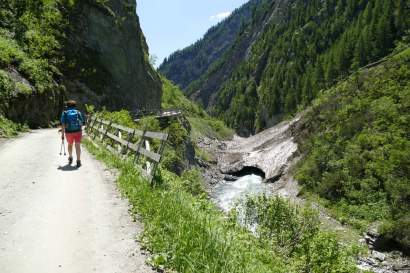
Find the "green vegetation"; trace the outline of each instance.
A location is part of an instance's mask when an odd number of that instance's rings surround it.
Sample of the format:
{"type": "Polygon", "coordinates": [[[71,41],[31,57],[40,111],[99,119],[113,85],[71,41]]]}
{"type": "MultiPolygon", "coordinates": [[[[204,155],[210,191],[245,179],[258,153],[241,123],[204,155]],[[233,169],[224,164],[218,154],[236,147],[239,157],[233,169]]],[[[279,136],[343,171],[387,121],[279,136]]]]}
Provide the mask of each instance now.
{"type": "Polygon", "coordinates": [[[10,137],[17,136],[19,132],[21,132],[27,130],[27,126],[23,125],[17,124],[7,119],[1,115],[0,116],[0,138],[6,138],[10,137]]]}
{"type": "MultiPolygon", "coordinates": [[[[57,53],[61,46],[61,42],[59,40],[62,35],[62,30],[63,20],[57,6],[57,1],[16,1],[3,1],[0,5],[0,68],[5,76],[4,69],[16,68],[18,72],[28,79],[38,93],[52,91],[54,87],[53,78],[60,73],[57,67],[62,58],[57,53]]],[[[5,83],[0,81],[0,90],[2,94],[9,91],[9,86],[3,84],[5,83]]]]}
{"type": "MultiPolygon", "coordinates": [[[[169,133],[169,138],[162,163],[163,167],[177,174],[181,175],[194,164],[195,156],[209,162],[214,160],[212,155],[196,147],[196,140],[200,137],[206,136],[212,138],[225,139],[229,138],[233,135],[233,131],[225,126],[223,122],[211,117],[198,105],[190,101],[185,97],[180,89],[162,77],[163,85],[163,90],[162,107],[165,109],[175,108],[183,111],[183,116],[163,122],[161,122],[152,117],[143,118],[137,123],[135,123],[129,112],[125,110],[115,112],[111,112],[104,110],[96,114],[103,118],[128,127],[142,130],[146,129],[152,131],[165,131],[169,133]]],[[[93,106],[88,106],[89,110],[93,110],[93,106]]]]}
{"type": "Polygon", "coordinates": [[[314,192],[327,201],[325,203],[342,222],[346,222],[360,229],[366,229],[369,224],[376,221],[383,221],[381,230],[386,238],[391,238],[401,245],[404,250],[410,251],[410,147],[410,48],[372,68],[362,70],[323,93],[314,103],[306,118],[306,135],[301,136],[302,151],[307,154],[298,171],[297,179],[303,184],[306,190],[314,192]]]}
{"type": "MultiPolygon", "coordinates": [[[[284,216],[296,216],[296,220],[291,222],[283,221],[279,225],[279,220],[274,221],[275,229],[269,234],[287,234],[289,229],[297,229],[299,238],[304,238],[299,246],[308,248],[308,253],[293,251],[292,255],[284,249],[295,248],[295,244],[287,245],[287,240],[279,242],[265,236],[258,238],[238,225],[235,217],[227,218],[220,212],[201,194],[202,190],[195,185],[198,177],[198,173],[192,172],[186,174],[181,178],[161,167],[157,180],[157,186],[153,188],[145,181],[141,177],[133,166],[131,161],[121,160],[104,150],[96,148],[88,143],[86,147],[100,159],[110,166],[120,170],[118,181],[119,186],[124,195],[128,198],[133,206],[133,211],[143,221],[145,229],[141,241],[152,253],[151,263],[158,268],[167,268],[185,273],[194,272],[237,273],[302,272],[305,268],[314,273],[331,272],[356,272],[353,261],[353,252],[348,253],[345,248],[338,245],[333,236],[320,233],[311,240],[311,234],[317,230],[314,216],[309,213],[302,212],[286,202],[276,199],[269,204],[279,203],[284,216]],[[311,217],[303,221],[302,215],[311,217]],[[312,224],[312,230],[304,228],[312,224]]],[[[267,215],[261,211],[266,208],[258,207],[262,215],[267,215]]],[[[271,206],[265,207],[271,211],[271,206]]]]}
{"type": "Polygon", "coordinates": [[[190,116],[200,117],[205,118],[203,117],[208,117],[206,112],[200,106],[186,98],[185,96],[179,88],[171,83],[171,82],[164,77],[161,77],[163,84],[162,109],[170,109],[175,108],[179,109],[183,111],[185,115],[190,116]]]}
{"type": "Polygon", "coordinates": [[[233,137],[233,131],[229,128],[221,121],[215,118],[210,117],[203,109],[202,107],[186,98],[180,89],[165,78],[162,78],[163,82],[163,91],[162,106],[164,109],[173,108],[181,109],[189,121],[192,130],[191,135],[193,140],[197,140],[201,136],[206,136],[211,138],[226,139],[233,137]]]}
{"type": "Polygon", "coordinates": [[[354,261],[352,258],[359,253],[359,248],[355,245],[348,247],[343,246],[338,242],[336,233],[325,232],[320,230],[320,222],[318,217],[318,213],[308,206],[301,207],[291,204],[290,201],[279,197],[273,197],[260,196],[248,198],[244,204],[244,210],[240,210],[244,215],[242,221],[250,228],[255,227],[255,223],[258,223],[256,229],[259,241],[267,247],[272,249],[291,259],[297,257],[298,262],[294,266],[297,272],[356,272],[354,261]]]}

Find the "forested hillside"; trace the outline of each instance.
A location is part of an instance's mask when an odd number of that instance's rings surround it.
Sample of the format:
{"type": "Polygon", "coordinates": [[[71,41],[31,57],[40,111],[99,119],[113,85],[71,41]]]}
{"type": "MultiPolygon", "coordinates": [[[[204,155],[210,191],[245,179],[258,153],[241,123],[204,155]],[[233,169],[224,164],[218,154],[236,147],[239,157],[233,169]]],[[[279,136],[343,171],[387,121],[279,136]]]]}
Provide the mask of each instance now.
{"type": "Polygon", "coordinates": [[[63,101],[68,97],[73,97],[83,103],[106,106],[110,109],[128,108],[159,107],[161,102],[161,80],[148,63],[148,49],[135,12],[135,0],[113,1],[70,1],[44,0],[40,1],[24,0],[0,1],[0,114],[14,121],[28,124],[33,127],[48,125],[50,121],[57,118],[57,113],[62,110],[63,101]]]}
{"type": "Polygon", "coordinates": [[[214,111],[225,118],[228,124],[242,131],[249,132],[258,131],[274,123],[283,115],[290,114],[296,111],[298,107],[307,105],[312,99],[316,97],[319,90],[331,86],[339,79],[345,77],[357,68],[377,60],[390,53],[394,46],[394,42],[409,28],[409,18],[408,1],[379,0],[375,1],[343,1],[328,0],[324,1],[295,1],[288,9],[283,12],[284,20],[283,24],[271,24],[260,39],[253,45],[251,54],[248,59],[239,65],[229,80],[223,84],[219,90],[214,111]]]}
{"type": "Polygon", "coordinates": [[[326,200],[326,204],[342,222],[346,222],[365,231],[370,223],[377,222],[382,224],[380,230],[386,238],[395,240],[404,250],[410,253],[410,89],[410,48],[373,68],[361,70],[320,95],[306,115],[304,123],[304,133],[300,137],[301,149],[307,156],[301,163],[297,178],[308,191],[313,191],[326,200]]]}
{"type": "Polygon", "coordinates": [[[252,20],[248,25],[244,25],[233,45],[224,56],[213,63],[205,74],[187,87],[186,92],[206,106],[211,113],[221,117],[241,134],[246,135],[267,127],[279,121],[285,115],[294,113],[298,108],[306,105],[317,96],[318,91],[334,84],[337,80],[345,77],[360,67],[378,60],[391,52],[396,43],[409,27],[409,2],[404,0],[347,1],[343,0],[310,1],[290,0],[275,1],[265,0],[258,5],[252,16],[252,20]]]}
{"type": "Polygon", "coordinates": [[[252,18],[252,13],[256,6],[260,4],[261,0],[251,0],[240,8],[234,11],[231,16],[222,22],[208,30],[204,37],[192,45],[182,50],[177,51],[167,58],[159,67],[159,71],[172,81],[182,88],[186,88],[191,82],[199,78],[203,73],[207,71],[211,64],[223,56],[232,46],[235,40],[243,27],[251,22],[252,18]]]}

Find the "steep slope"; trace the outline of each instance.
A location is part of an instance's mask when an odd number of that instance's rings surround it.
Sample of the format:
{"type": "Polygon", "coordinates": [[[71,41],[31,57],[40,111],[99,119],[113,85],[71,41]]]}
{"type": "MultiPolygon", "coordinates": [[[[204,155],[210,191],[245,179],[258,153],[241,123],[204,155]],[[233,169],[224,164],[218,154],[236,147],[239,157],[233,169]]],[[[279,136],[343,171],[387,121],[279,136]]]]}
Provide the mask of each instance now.
{"type": "Polygon", "coordinates": [[[299,108],[308,105],[321,89],[327,88],[359,67],[377,60],[390,52],[394,47],[394,41],[400,38],[409,25],[409,1],[338,1],[328,0],[326,1],[290,1],[283,12],[282,22],[278,24],[274,22],[270,23],[266,30],[253,45],[248,58],[241,63],[230,78],[219,89],[215,105],[208,106],[224,118],[233,127],[243,134],[248,134],[268,127],[282,119],[284,115],[292,114],[299,108]]]}
{"type": "MultiPolygon", "coordinates": [[[[370,69],[363,69],[320,95],[304,118],[302,132],[299,138],[302,151],[306,156],[298,169],[297,179],[307,190],[315,193],[325,200],[327,205],[342,222],[346,222],[362,230],[368,229],[369,224],[375,222],[382,223],[379,229],[386,239],[391,239],[409,254],[410,250],[410,101],[410,48],[370,69]]],[[[379,244],[383,248],[395,247],[395,244],[379,244]]]]}
{"type": "Polygon", "coordinates": [[[148,48],[139,24],[139,20],[135,12],[136,8],[136,0],[112,0],[103,5],[94,3],[91,1],[78,1],[69,14],[68,34],[65,49],[65,55],[70,61],[70,66],[63,70],[67,76],[64,82],[71,91],[77,93],[79,97],[89,96],[89,88],[93,97],[87,97],[88,101],[92,98],[97,104],[103,105],[111,109],[127,108],[133,110],[137,108],[159,109],[161,102],[161,80],[148,62],[148,48]]]}
{"type": "Polygon", "coordinates": [[[233,45],[222,57],[215,61],[203,75],[186,88],[186,93],[203,104],[210,112],[223,118],[242,135],[248,135],[275,124],[286,115],[294,113],[298,108],[309,104],[312,99],[316,97],[319,90],[329,87],[337,81],[362,66],[375,61],[389,53],[394,47],[394,43],[409,27],[409,2],[401,0],[354,1],[334,0],[319,1],[283,0],[276,1],[266,0],[259,3],[253,13],[251,22],[243,27],[233,45]]]}
{"type": "Polygon", "coordinates": [[[27,123],[32,127],[47,126],[50,121],[56,118],[66,97],[73,97],[84,103],[107,106],[109,109],[158,108],[161,102],[161,80],[148,63],[148,49],[135,12],[136,4],[134,0],[90,1],[46,1],[34,2],[27,0],[19,1],[13,0],[0,2],[0,115],[4,115],[12,120],[27,123]]]}
{"type": "Polygon", "coordinates": [[[252,13],[256,6],[260,4],[263,0],[251,0],[235,11],[226,19],[222,22],[208,30],[204,37],[190,46],[182,50],[177,51],[164,60],[158,70],[169,79],[180,87],[184,89],[192,82],[198,79],[202,74],[206,72],[211,65],[225,54],[232,46],[243,27],[251,22],[252,18],[252,13]]]}

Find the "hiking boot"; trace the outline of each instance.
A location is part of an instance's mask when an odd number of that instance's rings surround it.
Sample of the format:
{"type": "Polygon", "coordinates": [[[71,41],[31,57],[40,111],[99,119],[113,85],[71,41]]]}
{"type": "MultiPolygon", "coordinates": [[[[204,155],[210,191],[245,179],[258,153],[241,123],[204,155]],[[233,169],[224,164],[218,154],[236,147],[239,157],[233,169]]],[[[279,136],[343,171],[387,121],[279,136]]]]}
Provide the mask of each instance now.
{"type": "Polygon", "coordinates": [[[71,165],[73,162],[73,158],[71,157],[69,157],[68,160],[69,165],[71,165]]]}
{"type": "Polygon", "coordinates": [[[77,160],[76,165],[77,168],[81,167],[82,163],[81,165],[81,160],[77,160]]]}

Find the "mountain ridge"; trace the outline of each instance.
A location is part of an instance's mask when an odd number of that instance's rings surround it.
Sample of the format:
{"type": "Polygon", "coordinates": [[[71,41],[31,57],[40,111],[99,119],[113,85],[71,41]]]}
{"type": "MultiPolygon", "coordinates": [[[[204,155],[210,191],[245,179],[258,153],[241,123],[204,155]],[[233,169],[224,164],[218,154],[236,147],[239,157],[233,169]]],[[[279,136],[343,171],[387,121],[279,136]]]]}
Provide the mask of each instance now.
{"type": "Polygon", "coordinates": [[[178,50],[165,59],[158,69],[162,74],[167,75],[167,78],[177,84],[180,88],[185,89],[192,80],[201,76],[209,67],[212,63],[224,55],[233,44],[234,40],[241,30],[243,24],[248,24],[251,18],[252,10],[263,0],[252,0],[232,12],[230,16],[208,30],[204,36],[190,46],[182,50],[178,50]],[[211,47],[214,43],[218,44],[217,48],[211,47]]]}

